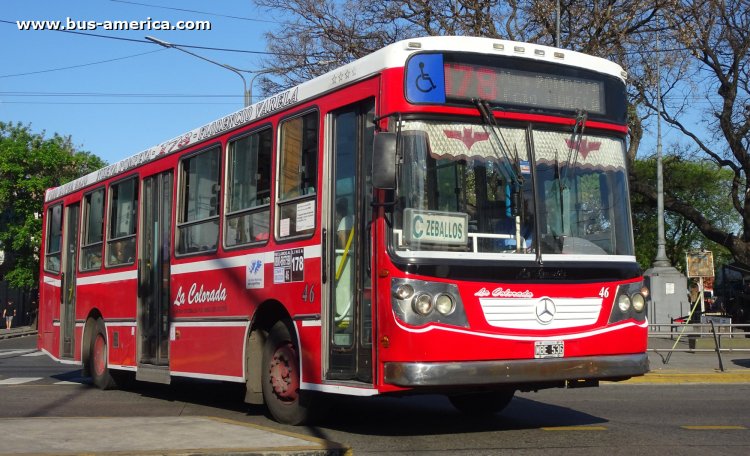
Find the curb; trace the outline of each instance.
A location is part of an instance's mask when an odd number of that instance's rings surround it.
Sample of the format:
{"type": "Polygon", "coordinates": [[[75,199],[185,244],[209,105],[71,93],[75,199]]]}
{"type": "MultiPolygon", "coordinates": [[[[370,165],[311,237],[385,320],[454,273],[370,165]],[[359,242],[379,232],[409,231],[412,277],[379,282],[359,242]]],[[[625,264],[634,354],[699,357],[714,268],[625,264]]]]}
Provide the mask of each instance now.
{"type": "Polygon", "coordinates": [[[12,330],[9,332],[0,332],[0,340],[8,339],[17,337],[21,337],[31,335],[35,335],[39,332],[34,329],[30,329],[26,330],[12,330]]]}
{"type": "Polygon", "coordinates": [[[607,382],[610,384],[715,384],[739,384],[750,383],[750,372],[738,371],[727,371],[723,372],[716,370],[713,372],[708,372],[680,371],[676,370],[674,371],[662,371],[650,372],[643,376],[631,378],[621,382],[607,382]]]}

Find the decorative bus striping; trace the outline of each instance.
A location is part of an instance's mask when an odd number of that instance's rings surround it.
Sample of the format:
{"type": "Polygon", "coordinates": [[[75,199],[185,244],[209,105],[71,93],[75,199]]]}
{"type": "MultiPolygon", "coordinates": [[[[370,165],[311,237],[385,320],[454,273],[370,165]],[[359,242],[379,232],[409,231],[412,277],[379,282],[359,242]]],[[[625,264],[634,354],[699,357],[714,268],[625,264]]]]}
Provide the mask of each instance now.
{"type": "Polygon", "coordinates": [[[425,37],[395,43],[347,65],[195,129],[46,193],[40,287],[39,349],[62,362],[81,365],[96,386],[106,389],[130,380],[169,383],[174,376],[246,383],[246,402],[266,405],[274,418],[289,425],[308,422],[320,411],[325,394],[372,395],[441,392],[466,414],[501,411],[517,390],[596,385],[601,380],[621,380],[647,372],[645,290],[634,252],[625,155],[626,126],[625,74],[618,65],[600,58],[533,44],[469,37],[425,37]]]}

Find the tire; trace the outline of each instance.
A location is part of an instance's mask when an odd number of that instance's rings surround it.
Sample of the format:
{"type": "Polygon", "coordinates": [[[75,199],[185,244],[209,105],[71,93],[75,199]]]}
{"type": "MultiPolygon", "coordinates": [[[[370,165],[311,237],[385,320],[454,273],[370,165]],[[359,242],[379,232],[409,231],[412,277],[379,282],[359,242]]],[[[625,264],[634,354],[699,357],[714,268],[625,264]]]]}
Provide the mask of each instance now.
{"type": "Polygon", "coordinates": [[[263,348],[262,374],[262,392],[265,404],[273,418],[280,423],[292,425],[299,425],[307,423],[311,420],[314,407],[312,394],[301,390],[300,385],[301,380],[299,350],[295,339],[284,322],[279,321],[271,328],[263,348]]]}
{"type": "Polygon", "coordinates": [[[450,395],[449,394],[448,398],[453,406],[462,413],[475,416],[487,416],[495,414],[503,410],[511,401],[515,393],[514,389],[495,391],[450,395]]]}
{"type": "Polygon", "coordinates": [[[106,329],[103,321],[100,317],[95,323],[93,336],[91,340],[90,357],[90,368],[93,384],[103,390],[114,389],[117,385],[108,368],[108,350],[106,333],[106,329]]]}

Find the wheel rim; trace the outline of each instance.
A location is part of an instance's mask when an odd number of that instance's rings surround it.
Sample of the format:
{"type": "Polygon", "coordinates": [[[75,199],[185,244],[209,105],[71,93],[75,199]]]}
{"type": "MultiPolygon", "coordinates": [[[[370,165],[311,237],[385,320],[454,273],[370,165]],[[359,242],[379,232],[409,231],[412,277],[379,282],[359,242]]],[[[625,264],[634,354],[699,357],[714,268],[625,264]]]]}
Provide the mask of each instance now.
{"type": "Polygon", "coordinates": [[[296,351],[291,343],[287,341],[279,345],[276,349],[271,359],[269,368],[270,376],[270,381],[274,395],[283,402],[293,402],[298,398],[299,382],[299,374],[296,351]]]}
{"type": "Polygon", "coordinates": [[[100,376],[104,374],[106,367],[106,344],[103,337],[100,333],[96,338],[94,343],[93,352],[93,363],[94,371],[96,376],[100,376]]]}

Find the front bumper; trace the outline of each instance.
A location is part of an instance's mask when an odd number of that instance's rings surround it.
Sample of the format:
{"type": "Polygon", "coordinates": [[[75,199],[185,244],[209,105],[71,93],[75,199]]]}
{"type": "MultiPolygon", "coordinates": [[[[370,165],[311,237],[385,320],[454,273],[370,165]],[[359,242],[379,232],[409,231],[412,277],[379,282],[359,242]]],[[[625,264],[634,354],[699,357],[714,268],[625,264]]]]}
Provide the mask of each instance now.
{"type": "Polygon", "coordinates": [[[384,379],[386,383],[404,387],[416,387],[478,385],[525,384],[575,380],[592,380],[621,379],[642,375],[649,371],[649,363],[647,355],[643,354],[544,359],[491,361],[445,362],[385,362],[384,367],[384,379]]]}

